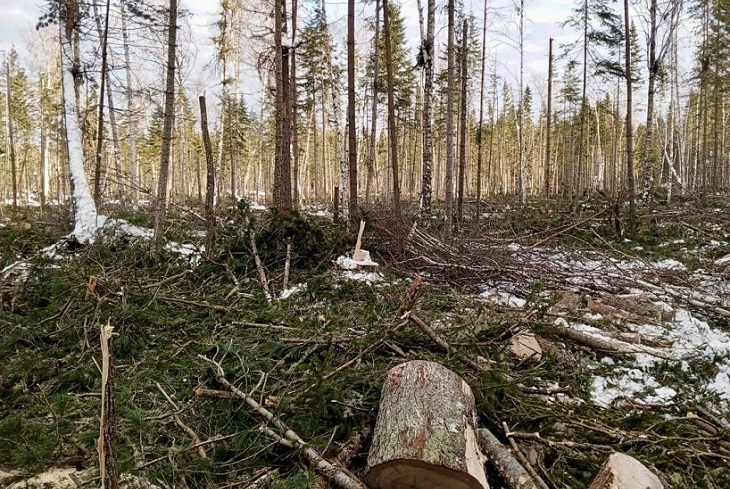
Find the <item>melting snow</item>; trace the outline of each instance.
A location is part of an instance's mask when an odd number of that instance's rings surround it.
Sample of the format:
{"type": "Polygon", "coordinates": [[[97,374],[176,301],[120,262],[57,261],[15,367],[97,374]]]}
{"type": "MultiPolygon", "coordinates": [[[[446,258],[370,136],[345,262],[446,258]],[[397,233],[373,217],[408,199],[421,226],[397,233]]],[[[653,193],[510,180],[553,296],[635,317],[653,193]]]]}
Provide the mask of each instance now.
{"type": "MultiPolygon", "coordinates": [[[[693,303],[701,308],[703,303],[718,308],[730,308],[730,281],[702,270],[691,273],[688,279],[692,285],[688,287],[654,282],[651,272],[658,269],[664,270],[687,271],[686,266],[677,260],[667,259],[650,264],[637,260],[615,258],[593,252],[568,252],[543,248],[527,251],[514,243],[507,246],[510,251],[519,253],[525,262],[533,264],[544,264],[564,274],[567,282],[579,286],[614,286],[613,282],[625,283],[624,290],[648,298],[667,314],[662,324],[627,324],[634,333],[662,338],[671,342],[671,347],[663,349],[620,342],[638,353],[614,358],[604,357],[588,366],[595,373],[591,385],[591,398],[597,405],[606,406],[623,397],[636,402],[654,404],[669,403],[677,397],[680,386],[674,385],[663,376],[655,376],[651,371],[665,362],[675,364],[698,381],[680,387],[691,389],[697,397],[708,393],[716,395],[725,402],[730,403],[730,334],[711,326],[676,303],[693,303]],[[711,364],[714,372],[708,381],[700,381],[700,373],[692,375],[693,362],[700,362],[704,367],[711,364]]],[[[495,303],[524,308],[525,300],[515,295],[499,284],[487,284],[480,296],[495,303]]],[[[597,336],[606,337],[601,330],[589,325],[560,319],[561,324],[597,336]]],[[[730,263],[729,255],[714,262],[716,266],[730,263]]],[[[602,315],[585,314],[587,320],[600,320],[602,315]]],[[[672,244],[682,244],[679,239],[672,244]]]]}
{"type": "Polygon", "coordinates": [[[307,283],[300,283],[293,286],[282,291],[280,297],[281,300],[284,300],[296,294],[307,290],[307,283]]]}
{"type": "Polygon", "coordinates": [[[486,290],[480,294],[480,298],[481,297],[495,303],[507,306],[514,307],[524,307],[526,303],[526,300],[509,293],[501,291],[495,290],[486,290]]]}

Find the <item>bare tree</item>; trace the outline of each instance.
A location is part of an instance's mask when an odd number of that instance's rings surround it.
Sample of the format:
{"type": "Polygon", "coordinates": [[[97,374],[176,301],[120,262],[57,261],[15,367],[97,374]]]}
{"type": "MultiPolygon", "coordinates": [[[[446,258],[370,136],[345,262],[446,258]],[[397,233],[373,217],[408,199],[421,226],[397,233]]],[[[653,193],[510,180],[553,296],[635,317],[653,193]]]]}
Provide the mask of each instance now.
{"type": "Polygon", "coordinates": [[[17,168],[15,146],[13,122],[13,116],[11,107],[12,103],[11,99],[12,95],[12,84],[10,70],[10,60],[9,57],[6,61],[6,130],[8,146],[8,151],[7,153],[11,170],[13,205],[13,209],[16,209],[18,204],[18,187],[17,168]]]}
{"type": "Polygon", "coordinates": [[[455,140],[454,102],[455,80],[455,0],[448,0],[448,20],[447,67],[447,119],[446,123],[447,139],[446,143],[447,147],[447,156],[445,178],[445,198],[446,218],[445,237],[450,238],[452,233],[453,221],[453,172],[455,160],[455,140]]]}
{"type": "Polygon", "coordinates": [[[468,61],[468,21],[464,18],[462,33],[461,68],[460,72],[461,82],[460,132],[459,151],[459,172],[458,179],[457,220],[458,226],[461,227],[463,223],[463,206],[465,186],[467,139],[468,128],[467,127],[467,113],[468,61]]]}
{"type": "Polygon", "coordinates": [[[550,186],[551,152],[551,139],[552,133],[551,129],[552,117],[552,95],[553,73],[553,38],[549,38],[549,57],[548,76],[547,99],[546,132],[545,168],[544,169],[544,185],[546,198],[550,195],[550,186]]]}
{"type": "Polygon", "coordinates": [[[484,0],[483,11],[482,36],[481,66],[480,73],[480,91],[479,114],[477,145],[477,164],[476,187],[476,222],[478,228],[481,216],[482,180],[484,125],[484,105],[485,83],[486,48],[487,40],[487,0],[484,0]]]}
{"type": "Polygon", "coordinates": [[[139,200],[139,189],[137,155],[137,128],[135,112],[136,107],[134,90],[132,83],[132,73],[129,42],[129,35],[126,22],[126,13],[128,8],[126,2],[121,2],[122,9],[121,14],[121,20],[125,66],[126,81],[127,123],[128,139],[130,174],[130,181],[132,205],[135,210],[138,206],[139,200]]]}
{"type": "Polygon", "coordinates": [[[350,226],[354,229],[357,219],[357,161],[356,130],[355,107],[355,93],[356,89],[355,82],[355,0],[348,0],[348,33],[347,44],[348,72],[348,153],[349,177],[349,208],[350,226]]]}
{"type": "Polygon", "coordinates": [[[388,98],[388,128],[393,187],[393,207],[396,215],[400,218],[401,212],[400,191],[398,157],[397,131],[395,111],[394,88],[394,79],[392,61],[392,45],[390,19],[389,0],[383,0],[384,38],[385,44],[386,66],[387,100],[388,98]]]}
{"type": "Polygon", "coordinates": [[[423,58],[425,76],[424,85],[423,120],[423,151],[421,205],[421,214],[428,217],[431,213],[432,189],[432,175],[434,154],[433,133],[433,93],[434,71],[435,13],[436,8],[435,0],[427,0],[427,20],[426,35],[422,42],[421,50],[423,58]]]}
{"type": "Polygon", "coordinates": [[[79,38],[77,35],[76,26],[79,16],[79,5],[78,0],[64,0],[65,18],[59,22],[64,114],[66,133],[67,149],[73,194],[74,213],[75,225],[71,236],[80,243],[89,243],[95,239],[98,227],[96,206],[92,196],[84,170],[84,158],[76,86],[76,79],[80,74],[78,51],[79,38]]]}
{"type": "Polygon", "coordinates": [[[627,178],[629,205],[629,228],[631,232],[635,231],[636,225],[635,178],[634,173],[633,134],[632,113],[633,109],[632,100],[632,63],[629,0],[624,0],[624,17],[625,51],[625,74],[627,94],[626,95],[626,153],[627,163],[627,178]]]}
{"type": "Polygon", "coordinates": [[[366,202],[370,202],[374,178],[374,172],[376,152],[378,97],[378,92],[380,88],[378,85],[379,76],[379,64],[380,22],[380,0],[375,0],[375,28],[373,44],[374,56],[373,64],[372,89],[371,123],[369,147],[369,152],[367,162],[367,171],[365,197],[366,202]]]}
{"type": "Polygon", "coordinates": [[[166,77],[164,115],[160,162],[155,221],[155,235],[158,240],[162,238],[162,226],[166,214],[167,200],[167,192],[172,142],[172,132],[175,115],[175,81],[177,25],[178,5],[177,0],[169,0],[169,11],[167,47],[166,77]]]}

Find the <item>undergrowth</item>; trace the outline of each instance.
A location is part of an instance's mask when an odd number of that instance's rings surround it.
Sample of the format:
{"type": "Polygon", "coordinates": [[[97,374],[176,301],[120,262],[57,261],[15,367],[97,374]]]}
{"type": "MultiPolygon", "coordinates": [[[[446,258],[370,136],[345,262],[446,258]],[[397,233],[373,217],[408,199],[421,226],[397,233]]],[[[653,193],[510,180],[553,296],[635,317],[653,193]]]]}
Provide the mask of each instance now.
{"type": "MultiPolygon", "coordinates": [[[[315,479],[296,452],[280,446],[259,429],[263,420],[240,400],[197,396],[196,388],[223,389],[201,355],[221,361],[229,380],[253,395],[321,453],[332,456],[353,432],[374,426],[382,385],[389,368],[406,359],[436,360],[463,376],[474,390],[481,424],[501,435],[501,422],[520,432],[538,432],[551,439],[580,440],[580,449],[531,444],[537,468],[554,487],[585,488],[611,450],[626,451],[664,472],[671,487],[730,487],[730,476],[717,459],[700,459],[682,449],[685,438],[698,436],[696,429],[675,419],[684,414],[680,408],[638,410],[629,405],[602,410],[587,402],[589,388],[583,364],[552,353],[538,363],[516,361],[499,337],[520,315],[443,286],[427,285],[418,301],[418,314],[429,323],[442,325],[439,331],[455,348],[448,354],[442,353],[414,326],[399,327],[396,312],[411,282],[396,270],[384,267],[384,281],[373,285],[344,279],[331,263],[355,241],[343,226],[293,213],[255,213],[243,203],[230,211],[219,231],[216,257],[192,269],[176,255],[147,243],[98,243],[62,260],[34,259],[29,278],[12,289],[18,300],[0,313],[0,469],[35,473],[52,466],[73,466],[96,474],[100,379],[99,326],[114,325],[120,471],[138,475],[162,487],[219,487],[248,480],[263,469],[277,469],[272,488],[312,487],[315,479]],[[280,292],[287,243],[293,249],[291,283],[306,283],[307,289],[269,305],[259,283],[250,247],[252,234],[276,293],[280,292]],[[555,402],[530,392],[529,387],[543,387],[554,381],[568,390],[576,402],[555,402]],[[175,424],[171,413],[179,413],[204,441],[208,459],[199,457],[189,436],[175,424]],[[466,369],[459,359],[461,353],[491,360],[490,369],[477,375],[466,369]],[[361,360],[333,375],[334,371],[381,339],[387,344],[362,355],[361,360]],[[609,435],[620,430],[636,435],[625,440],[609,435]],[[98,285],[91,291],[87,284],[93,275],[98,285]],[[162,390],[169,394],[175,405],[164,398],[162,390]]],[[[0,234],[0,250],[4,264],[52,242],[62,233],[34,227],[0,234]]],[[[531,232],[529,221],[516,211],[504,224],[518,235],[531,232]]],[[[369,440],[353,460],[351,470],[362,476],[369,440]]],[[[542,316],[550,304],[540,307],[540,283],[531,298],[542,316]]],[[[533,220],[558,224],[562,217],[550,222],[540,213],[533,220]]],[[[200,227],[189,220],[182,229],[200,227]]]]}

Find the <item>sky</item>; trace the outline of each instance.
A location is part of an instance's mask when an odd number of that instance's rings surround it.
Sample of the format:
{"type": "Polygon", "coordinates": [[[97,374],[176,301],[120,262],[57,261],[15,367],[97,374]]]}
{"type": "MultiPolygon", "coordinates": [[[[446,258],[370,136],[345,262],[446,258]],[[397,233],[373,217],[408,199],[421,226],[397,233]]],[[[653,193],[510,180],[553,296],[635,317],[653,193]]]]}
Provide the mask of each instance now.
{"type": "MultiPolygon", "coordinates": [[[[564,28],[560,25],[571,13],[577,0],[526,0],[525,83],[530,85],[537,100],[541,100],[545,92],[548,60],[548,38],[555,37],[555,51],[560,52],[560,46],[578,39],[578,33],[568,28],[564,28]]],[[[502,78],[517,87],[519,72],[519,60],[516,0],[489,0],[488,23],[488,56],[502,78]]],[[[35,30],[35,25],[40,14],[43,0],[0,0],[0,56],[15,44],[25,65],[31,69],[40,62],[31,53],[37,52],[37,48],[28,48],[39,35],[35,30]]],[[[213,51],[210,39],[213,34],[213,24],[220,0],[181,0],[181,5],[191,13],[188,21],[191,27],[197,58],[194,70],[197,86],[215,91],[217,84],[209,72],[213,51]]],[[[414,54],[419,42],[419,32],[417,0],[400,0],[401,10],[406,19],[408,44],[414,54]]],[[[335,38],[344,40],[346,29],[346,0],[328,0],[328,20],[335,38]]],[[[437,32],[437,42],[443,46],[446,41],[446,13],[443,7],[447,0],[437,0],[437,25],[442,26],[437,32]]],[[[481,36],[482,0],[463,0],[466,12],[473,12],[481,36]]],[[[355,0],[359,18],[372,15],[373,2],[369,1],[367,7],[362,0],[355,0]]],[[[358,42],[365,50],[370,42],[372,34],[368,29],[358,28],[358,42]]],[[[250,91],[247,95],[255,99],[260,91],[254,82],[250,91]]],[[[593,83],[591,96],[601,96],[601,87],[593,83]]],[[[255,73],[251,73],[252,81],[256,78],[255,73]]],[[[257,105],[257,100],[251,100],[252,105],[257,105]]],[[[640,25],[639,15],[635,16],[640,25]]],[[[422,0],[424,8],[427,0],[422,0]]],[[[311,2],[299,2],[305,5],[311,2]]]]}
{"type": "MultiPolygon", "coordinates": [[[[557,42],[572,39],[575,35],[560,28],[559,23],[566,18],[572,6],[573,0],[528,0],[526,9],[528,21],[527,26],[526,63],[527,73],[544,76],[547,70],[547,39],[551,36],[556,38],[557,42]]],[[[42,0],[0,0],[0,52],[6,52],[14,44],[28,65],[33,60],[27,47],[28,41],[38,35],[34,32],[36,23],[41,11],[42,0]]],[[[504,16],[514,17],[515,10],[510,1],[490,1],[491,30],[489,48],[492,53],[504,53],[515,50],[507,44],[513,43],[504,34],[505,22],[496,18],[504,16]]],[[[183,4],[192,14],[190,22],[202,44],[207,44],[212,33],[209,27],[213,20],[219,0],[183,0],[183,4]]],[[[415,49],[419,41],[419,30],[416,0],[403,0],[402,10],[407,22],[407,31],[410,46],[415,49]]],[[[335,31],[339,28],[344,31],[344,20],[346,5],[345,0],[332,0],[330,4],[329,19],[335,31]]],[[[465,0],[466,11],[473,11],[479,22],[482,16],[482,1],[465,0]]],[[[518,57],[505,55],[501,61],[515,76],[518,72],[518,57]]],[[[363,2],[359,0],[357,8],[361,13],[364,9],[363,2]]],[[[444,29],[438,33],[444,43],[446,38],[444,29]]],[[[439,23],[445,25],[445,16],[439,14],[439,23]]],[[[365,13],[371,15],[372,5],[365,13]]],[[[439,0],[439,5],[446,0],[439,0]]]]}

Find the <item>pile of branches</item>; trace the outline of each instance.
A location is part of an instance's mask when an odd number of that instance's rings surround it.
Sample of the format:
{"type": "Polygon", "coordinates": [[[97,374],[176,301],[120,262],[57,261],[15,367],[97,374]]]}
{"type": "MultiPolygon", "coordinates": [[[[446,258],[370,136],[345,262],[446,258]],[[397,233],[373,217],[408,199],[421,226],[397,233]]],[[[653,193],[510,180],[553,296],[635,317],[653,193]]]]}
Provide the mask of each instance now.
{"type": "Polygon", "coordinates": [[[408,223],[390,218],[380,220],[375,224],[376,250],[394,267],[410,274],[418,274],[426,277],[430,282],[447,284],[475,292],[486,283],[495,284],[511,284],[528,288],[535,282],[553,274],[550,268],[539,264],[527,264],[508,248],[503,245],[488,245],[470,242],[450,244],[423,229],[417,222],[408,223]]]}

